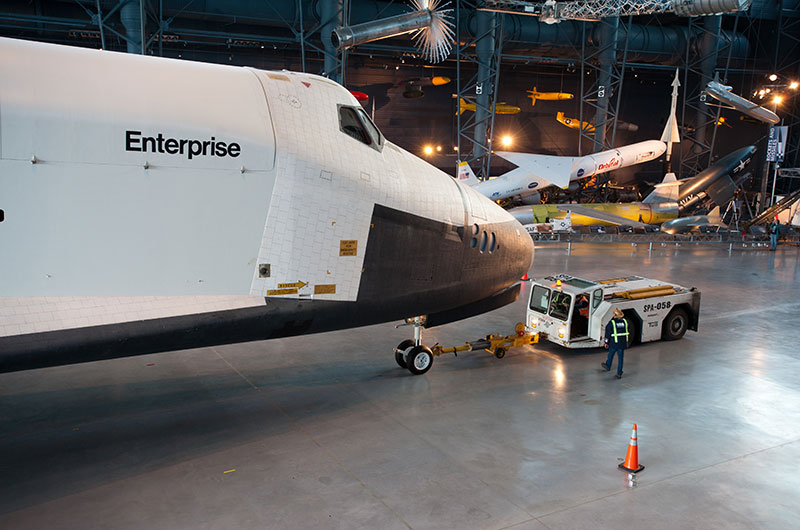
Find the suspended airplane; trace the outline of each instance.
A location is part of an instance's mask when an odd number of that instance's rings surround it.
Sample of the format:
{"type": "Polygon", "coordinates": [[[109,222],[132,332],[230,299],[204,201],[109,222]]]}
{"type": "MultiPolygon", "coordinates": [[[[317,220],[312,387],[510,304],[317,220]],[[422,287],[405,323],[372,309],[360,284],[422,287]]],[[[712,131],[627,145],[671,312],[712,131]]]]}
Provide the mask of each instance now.
{"type": "Polygon", "coordinates": [[[724,104],[722,108],[729,108],[734,109],[762,122],[776,125],[780,123],[780,118],[773,112],[759,105],[731,92],[732,87],[723,85],[716,80],[707,83],[705,90],[706,93],[724,104]]]}
{"type": "Polygon", "coordinates": [[[720,221],[712,216],[678,217],[703,199],[708,198],[718,206],[726,204],[732,199],[735,191],[750,175],[741,171],[752,158],[755,151],[755,146],[748,146],[734,151],[694,177],[677,181],[674,174],[668,173],[665,177],[643,201],[627,203],[551,204],[540,204],[513,208],[508,211],[524,225],[548,222],[555,219],[563,219],[570,213],[571,224],[576,226],[599,225],[623,225],[643,228],[649,225],[661,224],[663,232],[680,233],[702,225],[720,225],[720,221]]]}
{"type": "Polygon", "coordinates": [[[570,100],[574,98],[574,95],[570,93],[560,92],[539,92],[535,86],[532,90],[527,90],[528,96],[526,96],[532,100],[532,106],[534,106],[537,100],[550,101],[570,100]]]}
{"type": "MultiPolygon", "coordinates": [[[[517,106],[511,105],[504,102],[495,103],[495,114],[516,114],[521,112],[521,108],[517,106]]],[[[476,104],[468,102],[462,98],[459,99],[459,115],[466,111],[470,111],[475,112],[476,108],[476,104]]]]}
{"type": "Polygon", "coordinates": [[[349,91],[324,77],[284,71],[273,72],[0,38],[0,246],[3,250],[0,299],[0,371],[4,372],[342,329],[424,315],[428,327],[491,310],[516,299],[520,279],[532,262],[532,242],[517,221],[494,203],[384,138],[349,91]],[[491,245],[472,245],[472,239],[491,240],[491,245]]]}
{"type": "Polygon", "coordinates": [[[579,120],[573,118],[569,118],[565,116],[564,112],[558,112],[556,116],[556,121],[572,129],[581,129],[581,123],[583,126],[583,130],[590,133],[595,131],[595,127],[587,122],[582,122],[579,120]]]}
{"type": "Polygon", "coordinates": [[[709,227],[728,228],[722,221],[720,214],[720,207],[716,206],[706,215],[698,215],[676,218],[662,223],[660,230],[665,233],[674,235],[675,234],[686,233],[702,227],[709,227]]]}
{"type": "Polygon", "coordinates": [[[449,78],[441,76],[421,77],[404,79],[399,82],[379,83],[357,86],[358,90],[350,90],[359,101],[370,100],[370,113],[374,116],[375,111],[380,110],[388,104],[406,99],[419,99],[425,96],[424,88],[428,87],[445,85],[450,82],[449,78]]]}
{"type": "MultiPolygon", "coordinates": [[[[508,211],[524,225],[550,222],[554,220],[569,218],[572,226],[583,226],[594,225],[609,226],[624,225],[642,228],[651,225],[658,224],[678,217],[677,198],[657,187],[644,201],[627,203],[552,204],[540,204],[513,208],[508,211]]],[[[667,174],[662,183],[667,184],[676,180],[674,174],[667,174]]]]}
{"type": "Polygon", "coordinates": [[[495,178],[481,182],[470,172],[458,176],[481,194],[493,200],[499,200],[516,196],[523,197],[537,193],[540,189],[550,185],[566,188],[569,182],[656,159],[666,151],[665,143],[655,140],[651,140],[581,157],[543,155],[524,153],[499,151],[495,154],[519,167],[495,178]]]}
{"type": "Polygon", "coordinates": [[[450,78],[442,76],[435,76],[431,77],[412,78],[401,82],[396,86],[404,86],[402,97],[409,99],[416,99],[424,97],[424,92],[423,87],[436,86],[440,86],[445,85],[451,82],[450,78]]]}
{"type": "MultiPolygon", "coordinates": [[[[580,129],[580,123],[583,123],[583,130],[588,133],[592,133],[595,132],[595,126],[588,122],[581,122],[578,119],[566,117],[563,112],[558,112],[556,118],[557,121],[570,128],[576,130],[580,129]]],[[[617,120],[617,130],[622,130],[632,132],[637,132],[640,127],[636,124],[617,120]]]]}
{"type": "MultiPolygon", "coordinates": [[[[675,111],[678,84],[676,76],[673,87],[671,111],[660,140],[650,140],[580,157],[540,155],[535,154],[498,151],[497,155],[515,164],[516,168],[496,178],[480,182],[473,176],[459,173],[459,178],[465,181],[477,191],[493,200],[501,200],[516,196],[523,203],[534,204],[539,202],[539,189],[551,185],[567,188],[570,182],[630,166],[654,160],[666,152],[669,154],[672,142],[679,141],[675,111]]],[[[565,119],[562,113],[558,113],[560,119],[565,119]]]]}

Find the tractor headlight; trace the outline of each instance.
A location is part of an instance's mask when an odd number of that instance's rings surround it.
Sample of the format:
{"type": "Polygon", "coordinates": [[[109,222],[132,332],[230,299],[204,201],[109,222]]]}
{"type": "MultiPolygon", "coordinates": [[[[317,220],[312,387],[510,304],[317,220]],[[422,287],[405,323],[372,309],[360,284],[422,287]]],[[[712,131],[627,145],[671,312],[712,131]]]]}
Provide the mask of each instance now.
{"type": "Polygon", "coordinates": [[[560,338],[564,338],[565,332],[565,328],[563,327],[559,327],[558,330],[558,337],[560,338]]]}
{"type": "Polygon", "coordinates": [[[531,328],[535,328],[537,327],[539,322],[537,318],[531,318],[530,321],[530,326],[531,328]]]}

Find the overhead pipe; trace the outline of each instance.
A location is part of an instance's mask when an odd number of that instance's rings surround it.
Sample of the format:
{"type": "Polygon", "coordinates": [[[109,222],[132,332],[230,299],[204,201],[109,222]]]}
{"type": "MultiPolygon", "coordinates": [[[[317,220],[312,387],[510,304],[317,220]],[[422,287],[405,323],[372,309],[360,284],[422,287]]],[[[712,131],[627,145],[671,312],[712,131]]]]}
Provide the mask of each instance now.
{"type": "Polygon", "coordinates": [[[127,48],[127,53],[141,54],[143,51],[143,32],[140,0],[130,0],[120,7],[120,19],[122,24],[125,29],[127,48]]]}
{"type": "Polygon", "coordinates": [[[431,24],[433,14],[428,10],[422,10],[352,26],[335,28],[331,35],[332,44],[337,50],[347,49],[357,45],[416,31],[431,24]]]}
{"type": "MultiPolygon", "coordinates": [[[[216,21],[220,20],[273,27],[285,27],[289,24],[297,27],[301,18],[297,3],[293,1],[271,2],[254,2],[250,0],[207,0],[203,2],[195,0],[187,10],[183,0],[164,0],[164,14],[169,17],[180,13],[179,18],[216,21]]],[[[505,50],[513,54],[515,50],[524,50],[541,55],[565,56],[581,46],[581,21],[565,21],[558,24],[548,25],[531,16],[506,14],[504,18],[505,50]]],[[[699,35],[680,25],[662,27],[633,24],[627,33],[628,42],[628,59],[632,62],[674,63],[684,56],[687,45],[697,49],[699,35]]],[[[407,13],[408,9],[402,2],[389,2],[373,0],[351,0],[351,24],[358,24],[407,13]]],[[[316,0],[312,2],[301,2],[302,18],[307,30],[316,27],[324,17],[321,13],[331,0],[316,0]]],[[[732,58],[746,58],[749,51],[749,44],[743,34],[723,31],[720,39],[733,44],[732,58]]],[[[461,40],[469,40],[478,34],[475,19],[476,13],[467,11],[463,14],[460,26],[468,35],[461,35],[461,40]]],[[[594,28],[589,34],[587,43],[595,46],[598,29],[594,28]]],[[[786,0],[791,3],[800,5],[800,0],[786,0]]],[[[137,30],[139,18],[134,18],[137,30]]],[[[710,2],[718,0],[700,0],[710,2]]],[[[626,38],[622,33],[619,38],[626,38]]]]}
{"type": "Polygon", "coordinates": [[[750,5],[753,0],[675,0],[672,5],[675,14],[686,17],[709,15],[715,15],[746,10],[750,5]]]}

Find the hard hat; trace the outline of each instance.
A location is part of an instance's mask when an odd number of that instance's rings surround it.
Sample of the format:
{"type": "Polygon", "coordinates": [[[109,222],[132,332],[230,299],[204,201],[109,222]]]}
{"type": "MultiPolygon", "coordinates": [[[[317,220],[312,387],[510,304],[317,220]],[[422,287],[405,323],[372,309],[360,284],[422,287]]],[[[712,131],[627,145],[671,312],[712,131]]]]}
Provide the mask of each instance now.
{"type": "Polygon", "coordinates": [[[618,318],[622,318],[624,317],[624,313],[618,308],[615,308],[613,313],[614,317],[618,318]]]}

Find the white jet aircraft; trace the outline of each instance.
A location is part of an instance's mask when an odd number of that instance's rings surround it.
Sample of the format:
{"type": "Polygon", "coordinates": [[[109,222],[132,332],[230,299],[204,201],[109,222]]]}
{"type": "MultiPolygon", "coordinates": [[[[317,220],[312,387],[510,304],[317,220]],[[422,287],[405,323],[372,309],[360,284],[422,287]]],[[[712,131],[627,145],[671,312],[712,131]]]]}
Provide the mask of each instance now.
{"type": "Polygon", "coordinates": [[[573,181],[633,165],[655,160],[666,151],[666,143],[656,140],[649,140],[581,157],[542,155],[525,153],[497,151],[497,155],[518,166],[518,167],[498,177],[480,182],[473,174],[474,180],[470,180],[473,189],[494,201],[516,196],[524,197],[550,185],[566,188],[573,181]]]}

